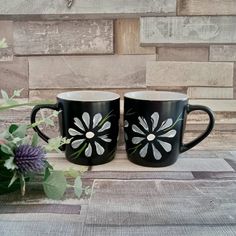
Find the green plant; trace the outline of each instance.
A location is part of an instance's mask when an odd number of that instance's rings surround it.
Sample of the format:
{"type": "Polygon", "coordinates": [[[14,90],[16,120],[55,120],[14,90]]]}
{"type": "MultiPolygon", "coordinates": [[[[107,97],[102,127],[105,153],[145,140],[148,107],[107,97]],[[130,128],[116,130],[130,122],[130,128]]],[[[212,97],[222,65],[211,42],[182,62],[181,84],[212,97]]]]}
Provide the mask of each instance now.
{"type": "MultiPolygon", "coordinates": [[[[29,132],[32,128],[41,124],[44,124],[52,126],[54,125],[53,118],[58,116],[58,112],[52,112],[54,113],[39,120],[33,124],[12,124],[6,129],[0,133],[0,194],[4,194],[21,188],[21,194],[24,195],[27,184],[41,184],[47,197],[54,199],[61,199],[66,191],[67,187],[73,187],[76,196],[79,198],[83,192],[89,193],[89,187],[83,188],[82,185],[81,177],[83,170],[77,172],[73,170],[62,171],[54,170],[47,159],[46,152],[49,151],[59,151],[60,146],[67,144],[71,141],[63,137],[57,137],[49,140],[47,144],[40,146],[38,142],[39,140],[38,134],[34,132],[30,136],[29,132]],[[74,185],[68,185],[66,177],[75,177],[74,185]]],[[[20,96],[22,90],[15,90],[12,96],[9,96],[5,91],[1,90],[1,94],[4,102],[0,106],[0,111],[21,106],[26,106],[38,104],[38,102],[24,103],[20,104],[14,99],[20,96]]]]}

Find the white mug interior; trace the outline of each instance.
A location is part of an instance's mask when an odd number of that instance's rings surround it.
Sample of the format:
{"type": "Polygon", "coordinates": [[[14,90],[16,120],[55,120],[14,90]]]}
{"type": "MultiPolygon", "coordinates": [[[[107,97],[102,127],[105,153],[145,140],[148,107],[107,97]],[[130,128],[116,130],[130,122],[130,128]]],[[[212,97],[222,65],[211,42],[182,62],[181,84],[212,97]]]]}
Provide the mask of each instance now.
{"type": "Polygon", "coordinates": [[[136,92],[131,92],[125,93],[124,97],[136,100],[140,100],[155,101],[168,101],[183,100],[187,100],[188,98],[188,96],[186,94],[174,92],[164,91],[134,91],[136,92]]]}
{"type": "Polygon", "coordinates": [[[120,98],[121,97],[117,94],[112,92],[100,91],[88,90],[85,90],[81,91],[74,91],[61,93],[57,95],[57,98],[64,100],[75,101],[89,102],[106,101],[112,101],[120,98]]]}

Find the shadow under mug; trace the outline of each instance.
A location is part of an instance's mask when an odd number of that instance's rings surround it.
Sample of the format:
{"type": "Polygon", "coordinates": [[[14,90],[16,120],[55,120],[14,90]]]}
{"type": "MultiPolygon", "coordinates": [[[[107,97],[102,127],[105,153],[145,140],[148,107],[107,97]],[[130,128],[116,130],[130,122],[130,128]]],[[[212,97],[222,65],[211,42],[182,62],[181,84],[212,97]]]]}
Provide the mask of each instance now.
{"type": "Polygon", "coordinates": [[[124,94],[124,129],[126,150],[129,160],[135,163],[143,166],[158,167],[168,166],[176,162],[179,154],[185,152],[199,143],[209,135],[213,128],[215,120],[213,112],[208,107],[199,105],[192,105],[188,104],[188,97],[184,94],[171,92],[145,91],[137,91],[124,94]],[[209,117],[209,124],[205,131],[198,137],[192,141],[186,144],[183,144],[183,139],[187,116],[191,112],[196,110],[205,111],[209,117]]]}
{"type": "MultiPolygon", "coordinates": [[[[59,127],[61,136],[71,139],[70,144],[64,145],[63,149],[68,160],[76,164],[87,165],[97,165],[109,162],[114,158],[116,150],[119,128],[120,106],[120,96],[117,94],[109,92],[97,91],[74,91],[72,92],[66,92],[57,95],[57,103],[53,105],[51,104],[36,105],[33,109],[31,115],[31,123],[35,123],[37,112],[41,109],[45,108],[60,111],[59,116],[59,127]]],[[[33,128],[44,141],[48,142],[49,137],[42,132],[37,126],[33,128]]]]}

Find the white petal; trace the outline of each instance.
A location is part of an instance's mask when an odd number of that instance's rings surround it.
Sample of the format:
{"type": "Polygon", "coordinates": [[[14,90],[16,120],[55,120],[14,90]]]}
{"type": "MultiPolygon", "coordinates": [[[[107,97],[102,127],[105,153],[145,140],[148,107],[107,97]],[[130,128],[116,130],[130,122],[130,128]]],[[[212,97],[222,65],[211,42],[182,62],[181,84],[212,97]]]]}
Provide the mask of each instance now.
{"type": "Polygon", "coordinates": [[[124,132],[124,137],[126,141],[128,140],[128,136],[126,132],[124,132]]]}
{"type": "Polygon", "coordinates": [[[137,144],[144,140],[146,138],[140,137],[134,137],[133,136],[132,141],[133,144],[137,144]]]}
{"type": "Polygon", "coordinates": [[[124,127],[128,127],[129,125],[128,121],[126,119],[124,122],[124,127]]]}
{"type": "Polygon", "coordinates": [[[83,134],[76,130],[72,128],[69,128],[68,132],[71,136],[82,135],[83,135],[83,134]]]}
{"type": "Polygon", "coordinates": [[[100,132],[101,132],[110,128],[111,126],[111,122],[107,121],[103,124],[103,126],[97,131],[100,132]]]}
{"type": "Polygon", "coordinates": [[[113,140],[107,137],[109,135],[101,135],[103,136],[98,136],[99,138],[106,142],[111,142],[113,140]]]}
{"type": "Polygon", "coordinates": [[[98,155],[102,155],[103,154],[105,150],[104,149],[100,144],[95,141],[94,143],[96,148],[96,151],[98,155]]]}
{"type": "Polygon", "coordinates": [[[168,132],[158,136],[159,137],[164,137],[171,138],[175,136],[177,132],[177,131],[173,129],[173,130],[168,131],[168,132]]]}
{"type": "Polygon", "coordinates": [[[142,158],[143,158],[147,155],[148,145],[150,144],[147,143],[140,151],[140,153],[139,153],[142,158]]]}
{"type": "Polygon", "coordinates": [[[88,129],[90,125],[90,115],[86,112],[84,112],[82,116],[82,118],[87,127],[88,129]]]}
{"type": "Polygon", "coordinates": [[[157,140],[164,149],[166,152],[170,152],[172,149],[172,145],[169,143],[159,140],[157,140]]]}
{"type": "Polygon", "coordinates": [[[170,127],[173,123],[173,120],[170,118],[162,122],[161,127],[157,130],[160,131],[170,127]]]}
{"type": "Polygon", "coordinates": [[[154,112],[151,117],[152,119],[152,130],[153,132],[156,127],[157,127],[159,119],[159,115],[158,112],[154,112]]]}
{"type": "Polygon", "coordinates": [[[74,148],[75,149],[79,147],[85,140],[86,139],[78,139],[73,141],[72,141],[71,145],[73,149],[74,148]]]}
{"type": "Polygon", "coordinates": [[[89,142],[88,146],[85,151],[85,156],[87,157],[91,157],[92,153],[92,148],[90,143],[89,142]]]}
{"type": "Polygon", "coordinates": [[[162,155],[152,143],[152,145],[153,153],[154,157],[156,160],[160,160],[162,156],[162,155]]]}
{"type": "Polygon", "coordinates": [[[102,119],[102,115],[99,113],[98,113],[94,115],[93,120],[93,128],[95,128],[99,123],[102,119]]]}
{"type": "Polygon", "coordinates": [[[142,124],[142,126],[145,130],[149,131],[149,129],[146,121],[145,118],[138,117],[138,119],[141,126],[142,124]]]}
{"type": "Polygon", "coordinates": [[[74,119],[74,124],[79,128],[84,131],[85,131],[84,127],[81,121],[80,122],[80,118],[79,120],[76,116],[74,119]]]}
{"type": "Polygon", "coordinates": [[[133,123],[132,128],[132,130],[137,133],[145,135],[145,133],[139,128],[135,125],[133,123]]]}

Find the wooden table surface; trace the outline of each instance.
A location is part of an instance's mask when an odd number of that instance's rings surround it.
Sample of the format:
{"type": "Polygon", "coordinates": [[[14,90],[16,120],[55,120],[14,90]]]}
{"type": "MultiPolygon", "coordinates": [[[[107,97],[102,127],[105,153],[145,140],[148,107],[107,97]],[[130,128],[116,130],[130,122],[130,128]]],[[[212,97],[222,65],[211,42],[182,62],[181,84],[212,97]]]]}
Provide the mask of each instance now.
{"type": "MultiPolygon", "coordinates": [[[[230,150],[191,150],[180,156],[176,164],[162,168],[151,168],[138,166],[128,161],[123,150],[119,150],[114,160],[104,165],[89,167],[83,176],[84,185],[93,187],[91,196],[84,196],[80,199],[76,199],[71,188],[67,190],[65,198],[59,201],[47,199],[39,188],[30,188],[25,197],[21,198],[15,193],[0,196],[0,235],[25,235],[67,235],[105,236],[138,235],[218,235],[236,235],[236,150],[230,150]]],[[[81,168],[66,161],[62,154],[49,154],[48,158],[56,169],[81,168]]]]}

